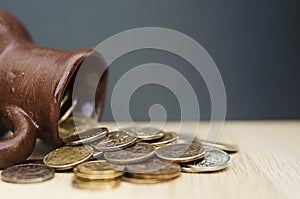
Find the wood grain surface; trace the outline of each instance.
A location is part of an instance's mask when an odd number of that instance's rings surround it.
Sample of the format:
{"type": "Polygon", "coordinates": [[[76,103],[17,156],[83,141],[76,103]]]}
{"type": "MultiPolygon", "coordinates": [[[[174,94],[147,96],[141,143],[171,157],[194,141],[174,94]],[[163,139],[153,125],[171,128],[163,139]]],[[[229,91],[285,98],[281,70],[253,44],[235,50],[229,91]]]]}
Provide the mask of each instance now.
{"type": "MultiPolygon", "coordinates": [[[[230,122],[226,122],[219,141],[235,144],[240,147],[240,152],[230,155],[232,159],[229,168],[221,172],[192,174],[184,173],[177,179],[170,182],[153,185],[139,185],[122,182],[120,186],[114,189],[105,191],[90,191],[74,189],[71,185],[73,174],[60,172],[50,181],[34,184],[27,184],[27,185],[7,183],[0,181],[0,194],[1,198],[26,198],[30,199],[39,198],[95,198],[112,199],[123,198],[121,199],[144,198],[154,199],[161,198],[176,198],[180,199],[187,198],[270,198],[298,198],[300,194],[300,121],[234,121],[230,122]]],[[[31,158],[37,158],[51,149],[38,142],[35,152],[31,158]]],[[[174,122],[168,122],[163,130],[170,131],[177,130],[179,123],[174,122]]],[[[208,123],[200,122],[199,130],[200,134],[208,128],[208,123]]],[[[103,126],[108,126],[110,129],[115,127],[113,123],[103,123],[103,126]]],[[[194,122],[185,123],[191,126],[198,124],[194,122]]]]}

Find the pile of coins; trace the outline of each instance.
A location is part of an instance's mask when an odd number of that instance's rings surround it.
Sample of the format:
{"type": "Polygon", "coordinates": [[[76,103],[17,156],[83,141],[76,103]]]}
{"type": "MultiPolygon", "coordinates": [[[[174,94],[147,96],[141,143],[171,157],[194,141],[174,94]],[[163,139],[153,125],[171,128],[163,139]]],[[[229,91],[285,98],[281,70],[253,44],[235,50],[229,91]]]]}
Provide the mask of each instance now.
{"type": "Polygon", "coordinates": [[[139,184],[149,184],[165,182],[178,178],[182,172],[196,173],[218,171],[226,168],[230,161],[230,156],[224,151],[231,152],[235,152],[239,149],[235,146],[222,143],[212,143],[202,140],[197,139],[190,143],[173,132],[165,132],[156,128],[144,127],[128,127],[113,131],[109,131],[106,127],[100,127],[98,123],[91,119],[84,116],[73,116],[68,117],[64,121],[60,123],[59,131],[66,145],[54,150],[48,154],[43,158],[43,164],[24,164],[11,167],[3,171],[1,175],[3,181],[18,183],[33,183],[48,180],[54,177],[55,170],[73,171],[74,175],[72,182],[73,187],[81,189],[92,190],[101,190],[110,189],[119,186],[122,181],[139,184]]]}
{"type": "MultiPolygon", "coordinates": [[[[113,188],[119,186],[121,181],[139,184],[149,184],[165,182],[178,178],[182,172],[194,173],[220,171],[226,168],[230,161],[230,156],[226,152],[238,152],[238,147],[234,145],[230,145],[222,143],[212,143],[204,140],[194,139],[192,143],[180,136],[175,132],[165,132],[159,129],[150,127],[126,127],[111,131],[104,127],[94,120],[83,115],[72,113],[75,105],[74,101],[71,108],[64,113],[59,122],[59,133],[66,146],[54,150],[45,156],[42,164],[35,163],[18,165],[5,169],[1,174],[2,181],[17,183],[34,183],[48,180],[54,177],[55,170],[62,170],[75,173],[71,184],[76,188],[90,190],[101,190],[113,188]]],[[[61,106],[64,106],[65,101],[64,99],[61,106]]]]}

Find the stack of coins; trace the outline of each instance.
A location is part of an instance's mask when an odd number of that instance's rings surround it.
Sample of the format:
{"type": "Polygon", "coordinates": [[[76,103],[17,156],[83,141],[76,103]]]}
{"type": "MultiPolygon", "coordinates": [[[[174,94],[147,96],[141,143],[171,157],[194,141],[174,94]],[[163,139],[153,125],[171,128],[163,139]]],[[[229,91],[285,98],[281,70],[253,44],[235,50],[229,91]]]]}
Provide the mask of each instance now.
{"type": "Polygon", "coordinates": [[[83,163],[74,168],[74,172],[75,176],[73,179],[72,184],[75,188],[93,190],[102,190],[114,188],[120,185],[120,178],[123,174],[124,167],[115,165],[109,163],[104,160],[98,160],[96,161],[92,161],[83,163]]]}

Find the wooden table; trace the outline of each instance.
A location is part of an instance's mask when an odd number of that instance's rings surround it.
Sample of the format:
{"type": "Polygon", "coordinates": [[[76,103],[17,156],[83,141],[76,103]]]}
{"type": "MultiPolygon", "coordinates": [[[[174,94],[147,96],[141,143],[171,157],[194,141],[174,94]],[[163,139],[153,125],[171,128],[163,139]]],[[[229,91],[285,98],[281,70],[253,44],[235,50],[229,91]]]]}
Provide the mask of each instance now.
{"type": "MultiPolygon", "coordinates": [[[[177,179],[170,182],[153,185],[139,185],[122,182],[120,186],[112,190],[104,191],[90,191],[74,189],[71,185],[72,173],[57,173],[54,179],[43,183],[23,185],[0,182],[0,192],[1,198],[26,198],[30,199],[39,198],[82,198],[113,199],[120,198],[124,199],[131,198],[147,198],[151,199],[164,198],[177,198],[181,199],[186,198],[251,198],[298,198],[300,194],[300,121],[232,121],[225,124],[220,141],[231,143],[239,145],[240,149],[238,153],[231,155],[232,159],[229,168],[221,172],[192,174],[184,173],[177,179]]],[[[168,122],[164,130],[176,130],[178,123],[174,122],[168,122]]],[[[200,123],[200,131],[205,130],[209,123],[200,123]]],[[[37,149],[35,153],[46,152],[41,147],[37,149]]],[[[109,127],[113,127],[113,123],[104,123],[109,127]]],[[[192,125],[196,123],[189,123],[192,125]]]]}

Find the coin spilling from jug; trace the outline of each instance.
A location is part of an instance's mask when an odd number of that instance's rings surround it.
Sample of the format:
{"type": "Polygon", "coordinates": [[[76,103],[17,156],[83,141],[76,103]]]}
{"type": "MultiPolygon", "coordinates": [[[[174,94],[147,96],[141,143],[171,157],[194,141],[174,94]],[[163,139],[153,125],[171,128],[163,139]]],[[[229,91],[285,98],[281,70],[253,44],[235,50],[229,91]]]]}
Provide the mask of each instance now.
{"type": "Polygon", "coordinates": [[[165,183],[180,177],[181,172],[191,173],[212,172],[224,170],[229,165],[230,159],[229,153],[238,152],[238,146],[222,143],[214,143],[203,140],[195,139],[191,143],[175,132],[165,132],[164,130],[152,127],[128,127],[110,131],[107,127],[102,127],[95,120],[79,114],[70,114],[73,110],[72,106],[70,111],[66,111],[59,122],[59,134],[66,145],[48,153],[43,159],[42,163],[31,163],[13,166],[6,169],[0,174],[3,181],[14,183],[36,183],[52,179],[56,171],[60,171],[73,172],[72,187],[87,190],[105,190],[117,187],[123,182],[138,184],[150,184],[165,183]]]}

